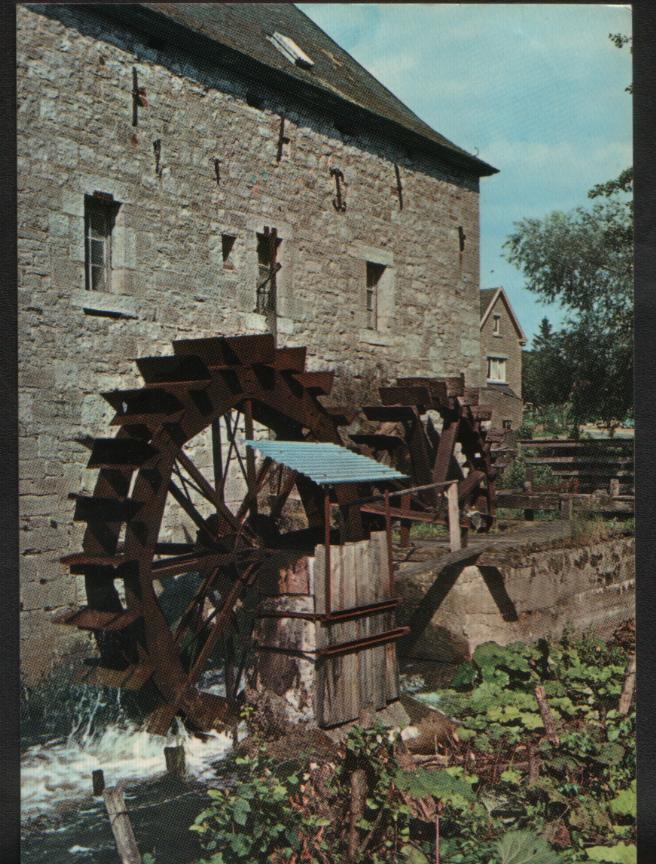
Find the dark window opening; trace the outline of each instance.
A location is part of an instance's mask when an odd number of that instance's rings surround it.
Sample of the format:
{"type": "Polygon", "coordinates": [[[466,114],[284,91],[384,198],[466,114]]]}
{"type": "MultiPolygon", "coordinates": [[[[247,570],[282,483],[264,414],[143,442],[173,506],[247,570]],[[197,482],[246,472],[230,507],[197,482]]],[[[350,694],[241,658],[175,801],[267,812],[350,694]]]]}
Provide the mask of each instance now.
{"type": "Polygon", "coordinates": [[[277,236],[276,228],[271,229],[265,228],[264,233],[257,233],[257,254],[258,266],[256,311],[261,314],[276,311],[276,278],[281,266],[278,260],[281,241],[277,236]]]}
{"type": "Polygon", "coordinates": [[[251,91],[246,93],[246,101],[249,106],[255,108],[262,110],[264,106],[264,99],[258,95],[251,91]]]}
{"type": "Polygon", "coordinates": [[[110,195],[102,195],[96,194],[92,196],[85,196],[85,273],[87,290],[106,292],[111,291],[112,256],[111,241],[116,215],[119,206],[110,195]]]}
{"type": "Polygon", "coordinates": [[[378,291],[381,279],[385,271],[385,266],[378,263],[366,262],[366,302],[367,328],[376,330],[378,322],[378,291]]]}
{"type": "Polygon", "coordinates": [[[221,235],[223,268],[227,270],[235,270],[234,255],[234,248],[236,240],[235,235],[223,234],[221,235]]]}
{"type": "Polygon", "coordinates": [[[508,419],[506,419],[502,421],[504,430],[511,430],[512,428],[512,421],[508,419]]]}

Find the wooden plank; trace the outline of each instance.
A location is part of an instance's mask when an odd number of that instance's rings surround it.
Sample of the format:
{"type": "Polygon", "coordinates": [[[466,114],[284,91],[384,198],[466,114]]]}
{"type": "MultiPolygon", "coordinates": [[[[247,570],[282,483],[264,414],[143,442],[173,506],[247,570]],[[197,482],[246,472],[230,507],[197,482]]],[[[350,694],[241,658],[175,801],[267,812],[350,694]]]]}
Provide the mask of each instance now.
{"type": "Polygon", "coordinates": [[[129,818],[122,788],[118,787],[106,788],[103,792],[104,799],[121,864],[141,864],[142,859],[137,846],[131,823],[129,818]]]}
{"type": "Polygon", "coordinates": [[[448,504],[448,522],[450,551],[455,552],[461,549],[462,545],[459,514],[458,489],[456,483],[452,483],[447,489],[446,493],[448,504]]]}

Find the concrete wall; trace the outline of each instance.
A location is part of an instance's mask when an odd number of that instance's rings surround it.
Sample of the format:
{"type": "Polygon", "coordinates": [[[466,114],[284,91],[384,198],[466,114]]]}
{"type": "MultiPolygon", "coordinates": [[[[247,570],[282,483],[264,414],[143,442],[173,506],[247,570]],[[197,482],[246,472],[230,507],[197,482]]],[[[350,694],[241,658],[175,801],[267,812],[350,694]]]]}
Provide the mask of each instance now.
{"type": "Polygon", "coordinates": [[[522,398],[522,344],[503,297],[499,295],[486,321],[480,330],[481,370],[481,383],[486,389],[481,394],[481,402],[493,408],[492,427],[501,428],[504,420],[509,420],[515,430],[521,424],[523,407],[522,398]],[[496,385],[487,379],[487,360],[489,356],[506,357],[506,385],[516,394],[516,398],[504,391],[500,385],[496,385]],[[499,333],[494,333],[494,319],[499,316],[499,333]]]}
{"type": "Polygon", "coordinates": [[[488,641],[506,644],[516,641],[534,641],[541,637],[560,637],[567,626],[580,632],[591,628],[603,635],[610,633],[617,625],[635,614],[635,566],[633,537],[618,537],[591,544],[569,541],[533,551],[524,549],[482,556],[477,565],[444,572],[436,579],[430,570],[404,578],[403,565],[395,581],[399,593],[404,599],[401,609],[401,623],[406,623],[432,587],[433,611],[409,653],[413,656],[451,662],[469,658],[478,644],[488,641]]]}
{"type": "Polygon", "coordinates": [[[365,398],[374,385],[399,375],[466,375],[468,386],[479,384],[478,180],[454,175],[424,157],[374,137],[343,135],[326,116],[265,93],[261,109],[246,104],[247,84],[219,68],[200,68],[190,56],[155,51],[131,34],[92,16],[91,7],[41,7],[17,6],[18,113],[18,207],[20,462],[23,660],[31,675],[49,663],[65,637],[48,623],[53,611],[85,599],[58,561],[62,554],[79,548],[83,528],[72,524],[69,492],[90,491],[96,475],[84,469],[89,454],[75,439],[80,436],[106,434],[111,411],[98,392],[140,383],[132,358],[169,352],[172,338],[266,331],[273,323],[254,312],[257,275],[256,233],[266,225],[276,227],[282,239],[278,318],[273,325],[280,345],[309,345],[311,368],[331,367],[338,373],[337,397],[365,398]],[[121,204],[113,231],[113,293],[86,292],[84,270],[84,196],[97,191],[111,194],[121,204]],[[377,329],[366,329],[366,260],[387,265],[377,329]],[[149,105],[139,109],[138,127],[132,127],[132,69],[135,65],[149,105]],[[340,167],[346,177],[346,213],[334,210],[332,166],[340,167]],[[223,269],[221,234],[235,235],[234,269],[223,269]],[[280,116],[284,110],[289,143],[283,161],[276,162],[280,116]],[[394,190],[394,163],[399,164],[403,187],[403,211],[394,190]],[[153,141],[161,140],[161,177],[156,172],[153,141]],[[459,224],[467,236],[465,251],[459,252],[459,224]],[[221,181],[216,183],[213,159],[220,159],[221,181]]]}

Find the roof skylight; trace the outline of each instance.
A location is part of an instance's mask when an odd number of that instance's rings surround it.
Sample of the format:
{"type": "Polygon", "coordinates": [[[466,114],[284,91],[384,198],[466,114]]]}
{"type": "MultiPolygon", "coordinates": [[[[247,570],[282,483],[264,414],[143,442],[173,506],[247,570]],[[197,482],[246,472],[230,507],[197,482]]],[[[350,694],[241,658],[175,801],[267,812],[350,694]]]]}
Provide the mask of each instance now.
{"type": "Polygon", "coordinates": [[[289,61],[302,68],[310,69],[314,66],[314,62],[297,44],[292,38],[276,32],[271,36],[267,37],[273,44],[289,61]]]}

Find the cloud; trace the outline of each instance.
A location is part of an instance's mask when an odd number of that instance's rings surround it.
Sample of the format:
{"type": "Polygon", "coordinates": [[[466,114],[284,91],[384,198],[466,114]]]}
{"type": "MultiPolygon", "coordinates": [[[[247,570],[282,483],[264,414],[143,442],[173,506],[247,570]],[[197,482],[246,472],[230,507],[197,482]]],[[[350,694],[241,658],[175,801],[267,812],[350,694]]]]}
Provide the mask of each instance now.
{"type": "MultiPolygon", "coordinates": [[[[624,89],[631,79],[631,56],[627,49],[619,50],[608,39],[609,32],[631,33],[631,13],[628,7],[588,4],[301,4],[301,8],[414,112],[449,139],[499,168],[501,173],[481,182],[481,284],[487,284],[490,269],[496,278],[507,280],[521,305],[532,310],[536,299],[522,288],[522,276],[503,260],[501,247],[516,220],[532,216],[539,217],[554,209],[567,210],[590,203],[586,193],[593,184],[613,178],[631,162],[631,101],[624,89]]],[[[529,311],[528,318],[537,325],[541,316],[529,311]]]]}

